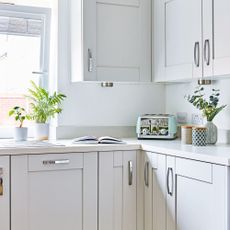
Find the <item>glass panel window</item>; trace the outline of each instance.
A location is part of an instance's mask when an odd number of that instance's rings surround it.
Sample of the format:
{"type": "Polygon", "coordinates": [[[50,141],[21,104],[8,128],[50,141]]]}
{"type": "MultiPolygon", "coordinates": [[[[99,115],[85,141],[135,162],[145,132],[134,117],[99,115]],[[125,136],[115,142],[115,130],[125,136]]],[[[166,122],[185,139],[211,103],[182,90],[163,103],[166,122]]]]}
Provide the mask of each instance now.
{"type": "Polygon", "coordinates": [[[28,110],[29,106],[29,102],[24,96],[30,86],[30,81],[32,80],[37,84],[44,86],[48,76],[48,36],[47,26],[44,22],[48,23],[48,14],[47,16],[48,9],[32,7],[4,6],[5,7],[0,6],[0,83],[0,127],[6,126],[15,125],[14,118],[9,118],[8,114],[9,110],[15,106],[20,106],[28,110]]]}
{"type": "Polygon", "coordinates": [[[34,81],[38,84],[40,80],[31,73],[35,70],[40,70],[40,60],[41,40],[40,36],[38,37],[15,35],[10,35],[0,34],[0,74],[1,78],[0,91],[0,125],[8,125],[12,124],[13,120],[8,118],[8,111],[16,105],[26,107],[24,108],[28,109],[28,103],[23,95],[27,93],[27,89],[29,88],[30,84],[30,79],[34,81]]]}

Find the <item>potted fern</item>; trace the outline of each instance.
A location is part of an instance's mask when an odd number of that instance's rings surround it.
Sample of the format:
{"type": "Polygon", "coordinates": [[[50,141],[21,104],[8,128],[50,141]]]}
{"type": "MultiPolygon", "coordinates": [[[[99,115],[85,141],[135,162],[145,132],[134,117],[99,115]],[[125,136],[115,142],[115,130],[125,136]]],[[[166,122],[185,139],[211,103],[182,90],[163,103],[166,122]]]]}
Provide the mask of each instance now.
{"type": "Polygon", "coordinates": [[[17,106],[16,106],[9,111],[9,116],[14,116],[15,121],[18,122],[19,122],[19,126],[14,128],[14,137],[15,141],[26,141],[27,139],[28,133],[28,129],[27,127],[23,127],[23,124],[26,119],[29,119],[29,115],[27,113],[24,108],[17,106]]]}
{"type": "Polygon", "coordinates": [[[60,114],[63,110],[59,107],[66,96],[64,94],[55,92],[51,95],[50,94],[47,90],[41,87],[36,85],[32,80],[31,82],[31,88],[28,89],[29,94],[25,97],[29,98],[30,102],[30,107],[31,111],[30,114],[30,118],[36,122],[35,125],[35,139],[40,140],[48,140],[49,134],[49,121],[50,119],[55,117],[56,114],[60,114]]]}

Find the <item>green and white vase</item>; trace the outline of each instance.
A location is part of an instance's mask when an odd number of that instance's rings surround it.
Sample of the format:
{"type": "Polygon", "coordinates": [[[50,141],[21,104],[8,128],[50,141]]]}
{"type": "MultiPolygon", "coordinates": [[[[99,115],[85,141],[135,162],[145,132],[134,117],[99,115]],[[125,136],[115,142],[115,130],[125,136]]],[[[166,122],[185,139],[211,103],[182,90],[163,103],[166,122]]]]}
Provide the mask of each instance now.
{"type": "Polygon", "coordinates": [[[207,121],[206,125],[205,126],[207,129],[207,136],[206,143],[212,145],[216,144],[218,137],[218,130],[216,125],[211,121],[207,121]]]}

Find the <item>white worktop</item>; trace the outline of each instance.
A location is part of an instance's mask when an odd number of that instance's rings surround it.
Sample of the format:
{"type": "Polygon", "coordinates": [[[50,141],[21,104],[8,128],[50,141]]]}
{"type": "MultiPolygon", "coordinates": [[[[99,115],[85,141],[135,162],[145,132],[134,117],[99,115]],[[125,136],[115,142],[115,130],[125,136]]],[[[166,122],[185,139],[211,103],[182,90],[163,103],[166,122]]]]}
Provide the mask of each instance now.
{"type": "Polygon", "coordinates": [[[138,140],[133,138],[131,139],[125,139],[127,144],[117,144],[108,145],[102,144],[98,145],[92,144],[81,145],[77,144],[73,145],[70,140],[62,140],[51,142],[55,145],[47,145],[45,144],[41,146],[35,144],[34,146],[30,145],[26,146],[15,144],[14,146],[14,142],[0,141],[0,155],[22,155],[29,154],[66,153],[96,152],[103,151],[119,151],[138,150],[142,150],[174,156],[185,158],[217,164],[228,166],[230,166],[230,145],[221,144],[213,145],[215,146],[196,147],[189,145],[182,145],[179,140],[168,141],[162,140],[138,140]]]}

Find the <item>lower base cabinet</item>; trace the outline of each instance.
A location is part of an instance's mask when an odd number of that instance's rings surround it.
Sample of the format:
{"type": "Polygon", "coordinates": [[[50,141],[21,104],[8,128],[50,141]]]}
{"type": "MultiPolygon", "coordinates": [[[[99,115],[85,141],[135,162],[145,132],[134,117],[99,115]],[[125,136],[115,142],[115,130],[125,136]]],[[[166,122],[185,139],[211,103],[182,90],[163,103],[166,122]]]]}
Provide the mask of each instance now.
{"type": "Polygon", "coordinates": [[[144,230],[230,230],[229,221],[229,172],[229,167],[198,161],[167,156],[155,153],[145,152],[144,157],[143,172],[144,202],[144,230]]]}
{"type": "Polygon", "coordinates": [[[10,230],[10,162],[9,157],[5,156],[1,156],[3,157],[0,157],[0,229],[3,230],[10,230]]]}
{"type": "Polygon", "coordinates": [[[11,230],[97,230],[97,153],[74,153],[72,154],[50,155],[18,156],[12,157],[11,164],[11,222],[11,230]]]}
{"type": "Polygon", "coordinates": [[[229,228],[228,222],[229,216],[228,209],[229,205],[228,184],[228,180],[229,168],[223,166],[191,160],[171,157],[167,157],[167,179],[168,184],[167,195],[167,205],[168,209],[167,216],[167,226],[167,230],[228,230],[229,228]]]}
{"type": "Polygon", "coordinates": [[[229,191],[230,167],[176,157],[168,156],[159,153],[132,151],[116,151],[114,152],[102,152],[34,155],[29,155],[6,157],[0,157],[0,230],[7,230],[131,230],[230,230],[229,211],[229,191]]]}
{"type": "Polygon", "coordinates": [[[166,185],[165,181],[166,175],[166,156],[149,152],[145,152],[147,153],[143,153],[144,159],[144,171],[143,175],[144,189],[144,230],[162,230],[166,229],[166,185]]]}
{"type": "Polygon", "coordinates": [[[99,211],[98,215],[99,217],[98,230],[137,230],[137,186],[136,188],[137,180],[136,172],[137,166],[137,151],[128,151],[122,152],[116,151],[118,152],[100,152],[99,155],[99,211]]]}

